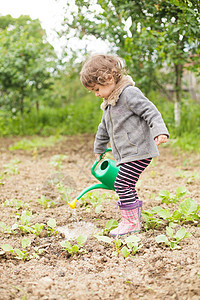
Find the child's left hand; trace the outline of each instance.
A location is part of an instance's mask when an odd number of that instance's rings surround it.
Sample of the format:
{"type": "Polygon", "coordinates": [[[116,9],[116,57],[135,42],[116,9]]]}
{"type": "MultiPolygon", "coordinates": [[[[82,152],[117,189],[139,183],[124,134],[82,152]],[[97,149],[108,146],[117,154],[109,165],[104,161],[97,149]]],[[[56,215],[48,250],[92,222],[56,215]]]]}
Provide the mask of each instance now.
{"type": "Polygon", "coordinates": [[[168,136],[166,135],[160,135],[158,136],[154,139],[156,143],[157,147],[158,146],[162,143],[166,143],[168,139],[168,136]]]}

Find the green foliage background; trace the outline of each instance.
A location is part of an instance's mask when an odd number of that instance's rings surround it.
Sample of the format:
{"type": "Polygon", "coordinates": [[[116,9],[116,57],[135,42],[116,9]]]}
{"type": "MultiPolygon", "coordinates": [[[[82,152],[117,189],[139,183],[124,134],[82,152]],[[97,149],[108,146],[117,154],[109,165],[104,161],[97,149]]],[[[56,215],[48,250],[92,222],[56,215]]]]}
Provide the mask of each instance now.
{"type": "MultiPolygon", "coordinates": [[[[39,20],[33,20],[28,16],[22,16],[16,19],[10,16],[0,17],[0,49],[1,53],[0,60],[0,136],[19,136],[39,135],[43,136],[58,135],[67,135],[83,133],[95,133],[102,116],[100,105],[101,101],[82,87],[79,77],[81,66],[77,59],[81,54],[84,61],[86,53],[73,53],[67,48],[62,58],[58,59],[53,48],[47,41],[45,32],[41,27],[39,20]]],[[[174,104],[166,93],[165,82],[174,82],[175,79],[172,68],[168,74],[163,73],[161,68],[163,60],[171,55],[171,61],[183,66],[186,53],[178,54],[179,47],[176,48],[176,40],[171,47],[170,53],[167,49],[171,45],[163,38],[165,31],[158,33],[151,18],[142,20],[143,28],[137,41],[133,46],[132,38],[128,37],[123,28],[117,33],[117,37],[112,36],[112,28],[106,31],[105,26],[109,16],[115,7],[115,14],[108,21],[116,23],[118,17],[126,19],[130,16],[125,9],[129,7],[129,1],[109,1],[114,4],[107,11],[95,16],[99,20],[95,25],[84,18],[82,20],[80,10],[78,16],[74,16],[72,24],[68,24],[69,31],[77,19],[79,26],[79,38],[86,33],[93,34],[97,37],[103,34],[113,47],[116,38],[120,40],[119,47],[117,51],[127,62],[128,72],[135,74],[133,78],[136,82],[136,86],[140,87],[145,86],[142,90],[149,99],[157,106],[163,117],[171,134],[171,139],[176,139],[173,144],[179,146],[185,150],[194,150],[199,152],[200,146],[199,138],[200,130],[200,103],[191,99],[189,93],[181,93],[180,103],[181,113],[181,122],[179,126],[175,126],[174,113],[174,104]],[[154,47],[158,41],[156,52],[161,51],[160,56],[154,56],[154,47]],[[126,12],[122,17],[119,10],[120,6],[126,12]],[[152,30],[144,29],[147,25],[152,26],[152,30]],[[143,56],[144,50],[150,56],[143,56]]],[[[188,34],[184,33],[191,46],[192,34],[196,34],[194,51],[198,47],[200,30],[193,33],[193,27],[189,25],[188,34]]],[[[182,6],[185,10],[185,15],[196,21],[196,14],[189,5],[182,1],[182,6]]],[[[172,37],[177,39],[179,30],[183,30],[184,22],[178,20],[174,29],[170,27],[172,37]]],[[[170,21],[171,11],[165,12],[165,7],[160,5],[160,11],[154,2],[152,11],[157,15],[157,19],[161,18],[160,13],[167,13],[170,21]]],[[[172,6],[176,8],[180,5],[178,1],[166,1],[167,9],[172,6]]],[[[198,68],[198,57],[194,56],[195,60],[195,67],[192,71],[196,72],[198,68]]],[[[107,0],[98,1],[104,10],[107,0]]],[[[76,1],[77,7],[81,7],[83,1],[76,1]]],[[[145,1],[147,8],[151,10],[151,5],[145,1]]],[[[130,29],[134,32],[134,23],[130,29]]],[[[84,2],[85,7],[90,4],[84,2]]],[[[179,11],[177,17],[181,17],[179,11]]],[[[169,23],[165,23],[166,29],[169,23]]],[[[134,34],[139,35],[139,31],[134,34]]],[[[180,92],[179,88],[175,90],[180,92]]]]}

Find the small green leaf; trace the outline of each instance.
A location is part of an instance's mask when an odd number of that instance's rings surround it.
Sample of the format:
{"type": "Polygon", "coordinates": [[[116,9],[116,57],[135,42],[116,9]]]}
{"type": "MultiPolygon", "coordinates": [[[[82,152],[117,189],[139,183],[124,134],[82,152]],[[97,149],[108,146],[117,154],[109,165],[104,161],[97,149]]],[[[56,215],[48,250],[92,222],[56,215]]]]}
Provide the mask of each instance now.
{"type": "Polygon", "coordinates": [[[56,220],[52,218],[50,219],[49,220],[47,223],[48,226],[52,228],[52,229],[56,227],[56,220]]]}
{"type": "Polygon", "coordinates": [[[166,236],[163,234],[162,234],[158,236],[157,235],[155,239],[157,243],[163,243],[163,242],[167,244],[169,243],[167,236],[166,236]]]}
{"type": "Polygon", "coordinates": [[[22,248],[24,249],[29,246],[30,246],[31,242],[32,241],[28,238],[24,238],[22,241],[22,248]]]}
{"type": "Polygon", "coordinates": [[[106,236],[97,236],[95,237],[99,240],[97,241],[102,241],[110,244],[112,241],[112,239],[106,236]]]}
{"type": "Polygon", "coordinates": [[[102,205],[98,205],[97,207],[96,205],[95,212],[96,213],[100,213],[102,208],[102,205]]]}
{"type": "Polygon", "coordinates": [[[183,239],[184,239],[186,232],[185,228],[183,227],[177,231],[175,236],[178,241],[182,240],[183,239]]]}
{"type": "Polygon", "coordinates": [[[77,242],[79,246],[83,246],[83,245],[86,241],[87,240],[87,236],[85,235],[81,235],[77,238],[77,242]]]}
{"type": "Polygon", "coordinates": [[[122,253],[125,258],[127,258],[129,256],[130,252],[130,251],[125,245],[121,250],[122,253]]]}
{"type": "Polygon", "coordinates": [[[5,244],[1,245],[1,247],[4,251],[9,252],[13,252],[13,250],[14,250],[12,246],[8,244],[5,244]]]}
{"type": "Polygon", "coordinates": [[[118,226],[118,222],[116,220],[112,219],[108,221],[107,221],[106,225],[106,229],[110,230],[109,231],[116,228],[118,226]]]}
{"type": "Polygon", "coordinates": [[[195,212],[197,209],[198,205],[196,201],[190,198],[187,198],[184,202],[180,203],[179,208],[180,212],[184,214],[185,215],[190,215],[190,214],[195,212]]]}
{"type": "Polygon", "coordinates": [[[166,227],[166,232],[169,237],[173,238],[173,229],[170,227],[166,227]]]}
{"type": "Polygon", "coordinates": [[[179,198],[182,197],[188,193],[188,191],[185,187],[181,186],[176,189],[176,193],[179,198]]]}
{"type": "Polygon", "coordinates": [[[125,239],[125,243],[138,243],[140,240],[140,238],[134,235],[130,235],[132,236],[129,236],[125,239]]]}
{"type": "Polygon", "coordinates": [[[77,253],[79,250],[79,246],[76,244],[72,246],[72,253],[77,253]]]}

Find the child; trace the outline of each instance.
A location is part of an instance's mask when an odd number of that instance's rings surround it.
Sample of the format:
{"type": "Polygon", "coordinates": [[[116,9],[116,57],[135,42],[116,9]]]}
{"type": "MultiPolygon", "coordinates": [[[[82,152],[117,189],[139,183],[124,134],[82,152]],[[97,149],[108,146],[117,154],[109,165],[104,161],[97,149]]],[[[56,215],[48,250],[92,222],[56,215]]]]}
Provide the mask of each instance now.
{"type": "Polygon", "coordinates": [[[102,119],[99,125],[94,144],[94,151],[98,161],[101,155],[106,149],[109,141],[111,144],[114,158],[116,159],[117,165],[121,166],[115,182],[115,190],[119,197],[118,205],[121,211],[122,219],[117,228],[110,231],[111,236],[122,235],[133,232],[139,232],[141,228],[140,222],[142,207],[142,201],[139,200],[135,187],[140,175],[150,163],[152,158],[159,155],[157,147],[159,144],[167,142],[169,134],[161,115],[153,103],[149,101],[135,85],[131,77],[124,75],[124,71],[121,59],[119,57],[111,55],[94,55],[85,63],[80,74],[82,84],[89,90],[94,92],[95,96],[103,98],[103,102],[101,106],[103,113],[102,119]]]}

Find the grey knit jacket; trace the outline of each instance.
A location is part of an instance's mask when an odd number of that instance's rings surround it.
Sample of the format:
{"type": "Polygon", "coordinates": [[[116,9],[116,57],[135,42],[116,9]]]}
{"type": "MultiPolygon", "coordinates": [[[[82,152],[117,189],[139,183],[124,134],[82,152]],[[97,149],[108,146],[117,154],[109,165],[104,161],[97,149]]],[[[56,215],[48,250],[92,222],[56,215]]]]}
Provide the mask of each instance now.
{"type": "Polygon", "coordinates": [[[159,155],[158,149],[154,139],[157,135],[166,134],[169,138],[169,133],[167,129],[160,113],[152,102],[147,99],[139,89],[133,86],[126,86],[123,90],[114,106],[109,105],[104,109],[102,119],[95,138],[94,149],[94,153],[102,154],[105,151],[109,142],[110,142],[114,158],[116,159],[117,165],[132,161],[155,157],[159,155]]]}

